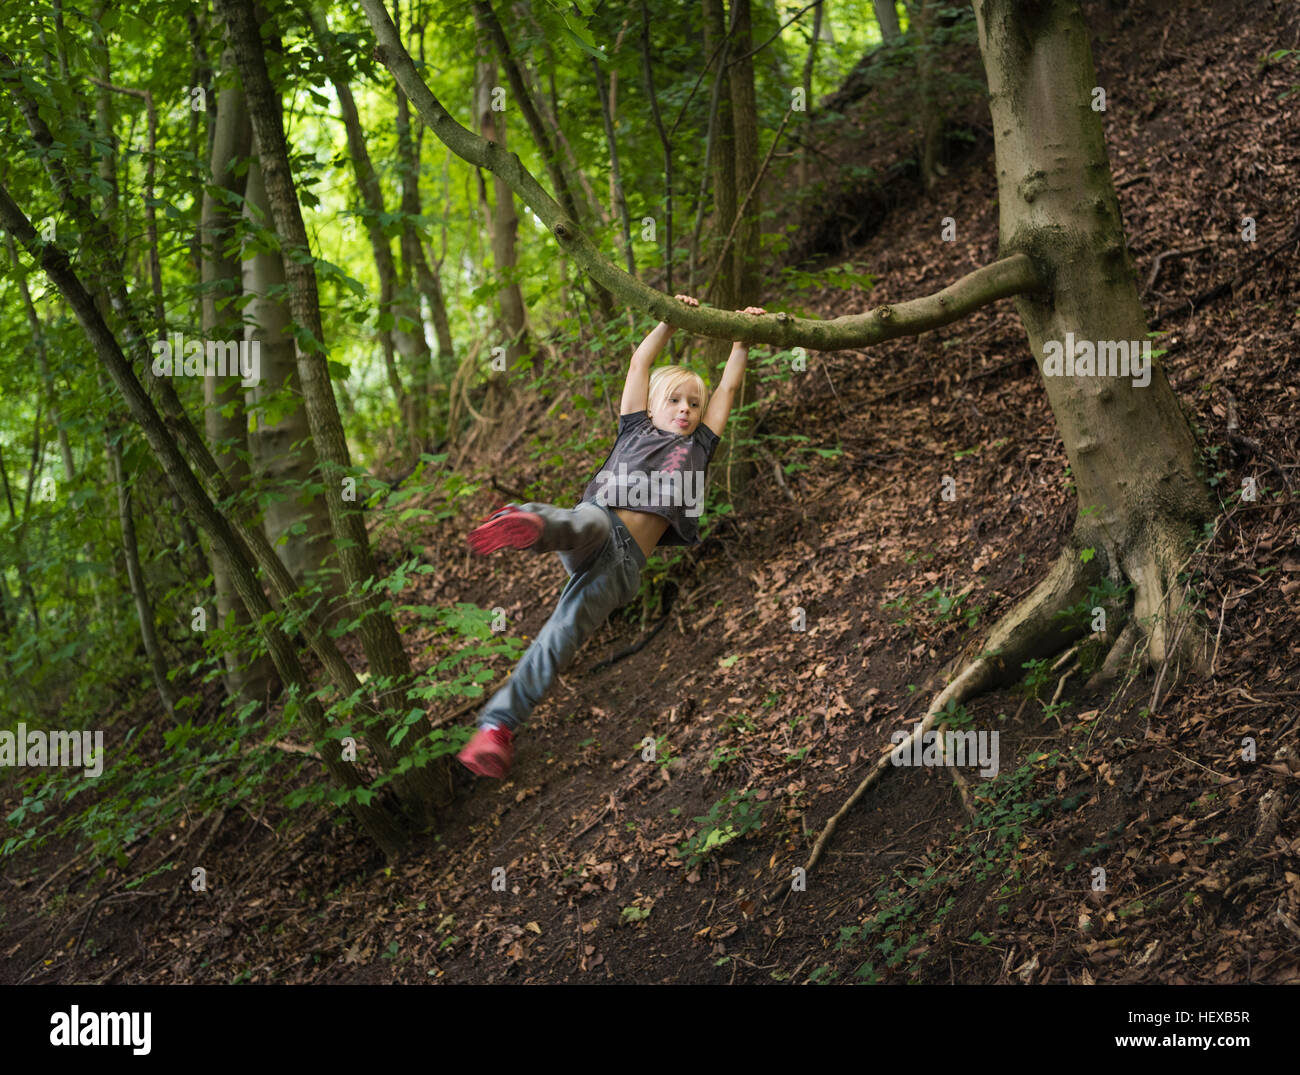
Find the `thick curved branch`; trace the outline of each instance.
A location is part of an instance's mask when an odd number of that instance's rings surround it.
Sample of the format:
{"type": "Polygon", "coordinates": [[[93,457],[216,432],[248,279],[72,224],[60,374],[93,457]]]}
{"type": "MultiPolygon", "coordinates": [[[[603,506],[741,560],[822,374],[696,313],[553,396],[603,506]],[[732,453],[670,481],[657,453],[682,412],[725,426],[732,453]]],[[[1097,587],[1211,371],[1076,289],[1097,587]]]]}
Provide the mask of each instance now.
{"type": "Polygon", "coordinates": [[[799,345],[818,352],[861,347],[939,327],[999,299],[1045,287],[1044,278],[1028,255],[1018,254],[977,269],[936,294],[880,307],[867,313],[824,320],[798,318],[785,314],[758,316],[687,306],[640,282],[607,260],[523,165],[516,154],[478,136],[455,121],[424,82],[401,41],[381,0],[360,0],[376,38],[375,56],[390,69],[397,83],[438,138],[463,160],[499,175],[547,227],[563,249],[594,280],[625,302],[677,327],[703,336],[790,348],[799,345]]]}

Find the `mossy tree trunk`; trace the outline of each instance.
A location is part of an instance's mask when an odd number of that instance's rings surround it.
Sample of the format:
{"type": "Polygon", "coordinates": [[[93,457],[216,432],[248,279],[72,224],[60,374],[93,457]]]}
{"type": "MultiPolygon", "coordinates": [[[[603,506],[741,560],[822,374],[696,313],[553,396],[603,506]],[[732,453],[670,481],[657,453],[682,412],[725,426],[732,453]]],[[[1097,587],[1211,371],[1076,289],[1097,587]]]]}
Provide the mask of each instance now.
{"type": "MultiPolygon", "coordinates": [[[[1110,170],[1100,113],[1093,108],[1096,80],[1088,31],[1076,1],[977,0],[975,6],[995,132],[1002,256],[1028,253],[1048,277],[1048,289],[1015,299],[1041,372],[1047,355],[1068,341],[1147,342],[1147,327],[1110,170]]],[[[1157,357],[1152,359],[1149,385],[1133,384],[1142,377],[1044,375],[1043,381],[1077,488],[1079,510],[1070,557],[1085,547],[1097,550],[1095,564],[1115,582],[1133,584],[1135,627],[1150,642],[1149,659],[1162,662],[1170,648],[1169,625],[1185,594],[1177,574],[1213,510],[1194,435],[1157,357]]]]}

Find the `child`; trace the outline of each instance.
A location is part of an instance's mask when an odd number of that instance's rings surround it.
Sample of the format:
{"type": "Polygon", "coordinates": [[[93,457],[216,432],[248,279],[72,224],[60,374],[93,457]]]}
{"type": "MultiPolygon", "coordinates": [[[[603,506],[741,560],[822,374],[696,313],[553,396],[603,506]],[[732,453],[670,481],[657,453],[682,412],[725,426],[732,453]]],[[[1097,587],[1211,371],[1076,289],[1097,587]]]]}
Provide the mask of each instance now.
{"type": "MultiPolygon", "coordinates": [[[[503,778],[513,761],[513,733],[586,640],[613,611],[636,598],[645,561],[657,545],[696,546],[706,473],[745,372],[749,345],[736,341],[712,399],[702,378],[681,366],[665,365],[650,375],[650,366],[676,329],[663,321],[645,338],[632,357],[621,402],[618,435],[611,453],[573,510],[541,503],[507,504],[469,535],[470,546],[481,555],[503,547],[557,552],[569,576],[557,607],[506,682],[480,711],[477,732],[457,758],[478,775],[503,778]]],[[[697,299],[678,294],[681,302],[698,307],[697,299]]],[[[761,316],[765,310],[750,306],[742,312],[761,316]]]]}

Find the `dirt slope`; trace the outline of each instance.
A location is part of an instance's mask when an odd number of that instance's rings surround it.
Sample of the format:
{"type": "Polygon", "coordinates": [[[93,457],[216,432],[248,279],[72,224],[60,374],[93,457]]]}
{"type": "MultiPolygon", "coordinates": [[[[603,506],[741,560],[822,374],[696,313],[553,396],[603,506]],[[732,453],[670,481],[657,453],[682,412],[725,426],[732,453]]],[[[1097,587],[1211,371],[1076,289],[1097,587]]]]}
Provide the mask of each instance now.
{"type": "MultiPolygon", "coordinates": [[[[859,980],[946,982],[1300,981],[1300,833],[1296,827],[1300,685],[1300,523],[1289,491],[1300,466],[1296,198],[1300,129],[1294,102],[1279,99],[1300,77],[1294,66],[1258,66],[1266,52],[1300,46],[1300,14],[1288,3],[1252,3],[1207,14],[1196,5],[1146,3],[1122,17],[1090,4],[1113,170],[1148,309],[1164,318],[1167,369],[1209,447],[1222,490],[1254,475],[1263,491],[1224,522],[1207,556],[1188,564],[1217,640],[1214,677],[1153,696],[1154,677],[1144,675],[1121,692],[1088,693],[1075,672],[1048,713],[1062,672],[1049,673],[1037,699],[1006,691],[969,706],[972,727],[999,730],[1003,771],[993,784],[966,769],[973,821],[946,771],[898,769],[848,815],[804,890],[765,904],[759,894],[804,861],[813,840],[897,730],[919,712],[947,662],[978,645],[983,628],[1035,583],[1054,556],[1075,509],[1063,451],[1009,302],[943,331],[863,352],[816,356],[807,374],[768,388],[765,432],[806,435],[827,453],[777,482],[762,468],[749,509],[722,524],[673,576],[680,589],[669,623],[642,651],[594,673],[592,667],[646,630],[632,609],[605,625],[531,719],[509,783],[464,779],[456,811],[439,835],[389,873],[347,830],[322,825],[283,840],[232,819],[208,848],[231,887],[211,900],[106,904],[90,930],[94,949],[41,966],[76,907],[38,918],[0,954],[5,981],[741,982],[859,980]],[[678,850],[718,801],[740,791],[760,824],[691,867],[678,850]],[[1186,313],[1179,304],[1241,274],[1236,288],[1186,313]],[[657,763],[640,760],[645,736],[659,740],[657,763]],[[1241,217],[1257,219],[1257,241],[1241,242],[1241,217]],[[1245,738],[1256,741],[1257,761],[1242,760],[1245,738]],[[956,500],[940,497],[945,476],[953,478],[956,500]]],[[[851,259],[879,276],[872,292],[830,290],[793,298],[818,316],[833,317],[935,289],[996,256],[996,189],[989,155],[976,152],[935,193],[897,206],[851,259]],[[942,217],[957,221],[956,242],[940,241],[942,217]]],[[[426,601],[505,606],[517,633],[535,635],[565,579],[555,558],[466,556],[467,517],[431,533],[426,601]]],[[[599,460],[576,460],[548,481],[575,494],[599,460]]],[[[507,485],[532,479],[487,456],[473,465],[507,485]]]]}

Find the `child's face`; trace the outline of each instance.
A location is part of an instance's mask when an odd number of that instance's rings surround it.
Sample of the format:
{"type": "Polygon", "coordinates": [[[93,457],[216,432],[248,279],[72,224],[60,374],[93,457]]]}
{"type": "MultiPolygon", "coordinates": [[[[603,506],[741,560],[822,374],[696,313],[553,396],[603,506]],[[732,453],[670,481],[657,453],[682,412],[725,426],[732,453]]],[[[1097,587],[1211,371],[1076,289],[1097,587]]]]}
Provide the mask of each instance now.
{"type": "Polygon", "coordinates": [[[702,402],[696,388],[689,381],[675,386],[668,392],[651,413],[652,423],[658,428],[678,435],[689,436],[694,432],[702,418],[702,402]]]}

